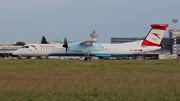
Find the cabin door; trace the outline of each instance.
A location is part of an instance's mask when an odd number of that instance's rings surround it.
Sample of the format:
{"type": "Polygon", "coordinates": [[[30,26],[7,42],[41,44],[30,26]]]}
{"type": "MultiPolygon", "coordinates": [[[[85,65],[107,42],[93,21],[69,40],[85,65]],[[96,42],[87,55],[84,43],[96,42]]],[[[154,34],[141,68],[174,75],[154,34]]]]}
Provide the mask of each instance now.
{"type": "Polygon", "coordinates": [[[120,47],[116,46],[114,48],[114,54],[119,54],[119,48],[120,47]]]}

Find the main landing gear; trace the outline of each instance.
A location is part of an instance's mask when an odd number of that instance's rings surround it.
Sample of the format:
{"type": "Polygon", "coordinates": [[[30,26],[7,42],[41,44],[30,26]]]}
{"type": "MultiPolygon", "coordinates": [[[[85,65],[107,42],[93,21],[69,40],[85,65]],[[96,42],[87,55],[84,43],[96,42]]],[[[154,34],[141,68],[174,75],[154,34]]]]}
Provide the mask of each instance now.
{"type": "Polygon", "coordinates": [[[91,57],[86,57],[85,56],[84,61],[91,61],[91,57]]]}
{"type": "Polygon", "coordinates": [[[89,52],[83,54],[85,55],[84,61],[91,61],[91,57],[89,56],[89,52]]]}

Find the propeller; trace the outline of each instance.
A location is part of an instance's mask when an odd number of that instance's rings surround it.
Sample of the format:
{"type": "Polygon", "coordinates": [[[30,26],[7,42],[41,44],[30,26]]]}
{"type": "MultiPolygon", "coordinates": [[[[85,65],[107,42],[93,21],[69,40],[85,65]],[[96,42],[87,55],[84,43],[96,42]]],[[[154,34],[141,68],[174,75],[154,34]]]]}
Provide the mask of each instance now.
{"type": "Polygon", "coordinates": [[[67,50],[68,46],[67,37],[66,38],[65,36],[64,41],[63,47],[66,48],[66,53],[67,55],[67,50]]]}

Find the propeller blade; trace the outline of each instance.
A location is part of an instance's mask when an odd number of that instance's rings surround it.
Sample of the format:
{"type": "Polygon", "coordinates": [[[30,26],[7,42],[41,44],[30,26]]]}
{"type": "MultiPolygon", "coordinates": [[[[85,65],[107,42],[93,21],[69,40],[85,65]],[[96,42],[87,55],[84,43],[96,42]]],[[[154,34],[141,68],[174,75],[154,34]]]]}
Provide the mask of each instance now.
{"type": "Polygon", "coordinates": [[[67,47],[66,49],[66,55],[67,53],[67,47]]]}
{"type": "Polygon", "coordinates": [[[67,37],[65,37],[64,40],[64,44],[67,44],[67,37]]]}
{"type": "Polygon", "coordinates": [[[64,41],[63,47],[66,48],[66,53],[67,55],[67,50],[68,46],[67,37],[66,38],[65,36],[64,41]]]}

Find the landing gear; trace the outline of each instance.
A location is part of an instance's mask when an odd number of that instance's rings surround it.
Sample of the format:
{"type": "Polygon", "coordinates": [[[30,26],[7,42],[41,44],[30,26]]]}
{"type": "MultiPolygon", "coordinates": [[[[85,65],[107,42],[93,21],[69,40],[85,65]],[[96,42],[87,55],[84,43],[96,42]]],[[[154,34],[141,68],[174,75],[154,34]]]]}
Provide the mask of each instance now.
{"type": "Polygon", "coordinates": [[[91,61],[91,57],[86,57],[85,56],[84,61],[91,61]]]}
{"type": "Polygon", "coordinates": [[[84,61],[91,61],[91,57],[89,56],[89,52],[83,54],[85,55],[84,61]]]}
{"type": "Polygon", "coordinates": [[[22,60],[22,58],[20,54],[18,57],[19,60],[22,60]]]}

